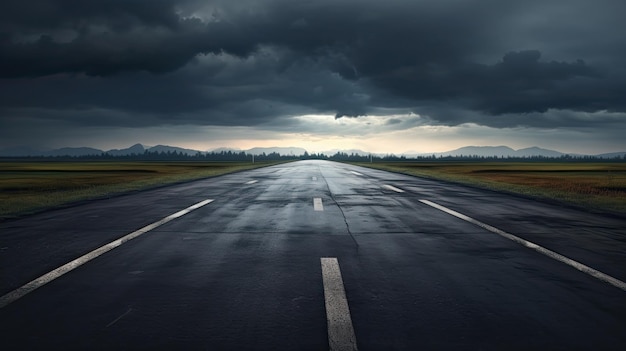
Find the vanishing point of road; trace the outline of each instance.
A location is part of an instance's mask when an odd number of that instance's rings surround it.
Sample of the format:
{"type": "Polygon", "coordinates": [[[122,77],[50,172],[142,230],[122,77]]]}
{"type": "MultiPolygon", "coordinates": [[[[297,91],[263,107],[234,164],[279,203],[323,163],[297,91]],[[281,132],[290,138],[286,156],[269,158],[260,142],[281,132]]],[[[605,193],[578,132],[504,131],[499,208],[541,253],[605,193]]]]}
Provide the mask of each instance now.
{"type": "Polygon", "coordinates": [[[327,161],[299,161],[100,200],[0,223],[0,347],[4,350],[172,349],[184,350],[625,350],[626,342],[626,218],[577,209],[506,194],[327,161]]]}

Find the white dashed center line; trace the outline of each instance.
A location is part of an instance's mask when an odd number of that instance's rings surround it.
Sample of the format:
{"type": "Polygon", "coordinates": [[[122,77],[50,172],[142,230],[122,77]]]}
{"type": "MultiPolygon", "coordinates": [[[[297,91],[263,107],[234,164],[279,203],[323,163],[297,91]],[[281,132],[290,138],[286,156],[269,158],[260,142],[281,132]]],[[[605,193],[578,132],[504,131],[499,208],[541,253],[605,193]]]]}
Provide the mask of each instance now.
{"type": "Polygon", "coordinates": [[[257,181],[259,180],[252,180],[250,181],[249,181],[244,184],[249,185],[259,182],[257,181]]]}
{"type": "Polygon", "coordinates": [[[315,198],[313,199],[314,211],[322,211],[324,210],[321,198],[315,198]]]}
{"type": "Polygon", "coordinates": [[[396,192],[399,193],[404,193],[404,190],[398,188],[391,185],[385,184],[383,184],[382,187],[383,187],[396,192]]]}
{"type": "Polygon", "coordinates": [[[626,282],[622,281],[569,258],[550,250],[531,242],[499,229],[479,221],[475,219],[428,200],[418,200],[421,202],[429,206],[433,207],[456,217],[483,228],[489,231],[527,247],[574,268],[604,282],[612,285],[626,292],[626,282]]]}
{"type": "Polygon", "coordinates": [[[327,322],[329,346],[331,351],[346,350],[357,350],[356,338],[353,327],[342,278],[337,258],[332,257],[330,258],[321,258],[321,263],[327,322]]]}
{"type": "Polygon", "coordinates": [[[358,176],[362,176],[364,175],[360,173],[355,171],[349,171],[352,173],[358,176]]]}
{"type": "Polygon", "coordinates": [[[312,178],[313,181],[317,181],[318,178],[314,176],[312,178]]]}
{"type": "Polygon", "coordinates": [[[211,199],[207,199],[146,226],[98,248],[72,261],[49,272],[14,290],[0,297],[0,308],[4,307],[33,291],[71,271],[109,251],[120,246],[126,242],[142,235],[175,219],[183,216],[193,211],[214,201],[211,199]]]}

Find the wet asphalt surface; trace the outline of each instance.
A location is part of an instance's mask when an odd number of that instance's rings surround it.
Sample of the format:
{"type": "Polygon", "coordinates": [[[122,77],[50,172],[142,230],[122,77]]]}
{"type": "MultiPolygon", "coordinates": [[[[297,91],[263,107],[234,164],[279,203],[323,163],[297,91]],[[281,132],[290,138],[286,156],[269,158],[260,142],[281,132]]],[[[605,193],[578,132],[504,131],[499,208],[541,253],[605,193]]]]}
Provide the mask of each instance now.
{"type": "Polygon", "coordinates": [[[328,342],[320,257],[338,258],[359,350],[626,350],[626,292],[488,231],[419,202],[425,198],[557,252],[626,282],[626,219],[478,189],[325,161],[300,161],[92,202],[0,223],[0,296],[98,247],[205,199],[215,201],[130,241],[0,309],[0,347],[4,350],[168,349],[221,350],[328,350],[328,342]],[[313,198],[321,198],[324,211],[314,211],[313,198]],[[384,183],[402,189],[404,194],[383,187],[384,183]]]}

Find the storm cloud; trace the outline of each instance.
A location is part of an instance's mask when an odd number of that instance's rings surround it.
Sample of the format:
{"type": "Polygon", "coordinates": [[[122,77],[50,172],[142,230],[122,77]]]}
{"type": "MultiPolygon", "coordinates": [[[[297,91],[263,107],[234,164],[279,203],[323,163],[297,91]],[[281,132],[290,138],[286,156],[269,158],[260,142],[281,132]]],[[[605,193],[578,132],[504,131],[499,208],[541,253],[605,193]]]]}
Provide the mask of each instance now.
{"type": "Polygon", "coordinates": [[[85,126],[128,127],[155,126],[171,124],[237,126],[283,126],[293,123],[287,117],[308,114],[330,114],[340,118],[397,113],[422,115],[432,124],[454,126],[469,123],[499,128],[523,126],[554,128],[585,123],[595,127],[605,122],[602,113],[610,114],[610,126],[615,127],[615,117],[626,111],[626,68],[626,39],[621,25],[626,3],[620,0],[521,1],[469,0],[409,1],[338,0],[302,1],[273,0],[245,1],[154,0],[36,0],[30,1],[4,0],[0,4],[0,113],[4,124],[25,117],[85,126]],[[581,113],[598,118],[580,119],[581,113]]]}

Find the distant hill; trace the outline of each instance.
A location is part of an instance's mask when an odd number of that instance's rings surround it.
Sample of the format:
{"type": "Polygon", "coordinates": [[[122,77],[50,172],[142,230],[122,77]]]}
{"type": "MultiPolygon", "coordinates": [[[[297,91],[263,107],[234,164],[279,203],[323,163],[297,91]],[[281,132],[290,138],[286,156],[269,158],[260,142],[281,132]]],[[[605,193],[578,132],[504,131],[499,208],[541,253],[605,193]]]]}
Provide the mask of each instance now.
{"type": "Polygon", "coordinates": [[[229,152],[238,153],[242,151],[244,150],[242,150],[237,148],[221,147],[219,148],[218,148],[206,151],[209,153],[214,153],[229,152]]]}
{"type": "Polygon", "coordinates": [[[518,149],[520,150],[515,151],[515,155],[519,157],[544,156],[545,157],[559,157],[565,155],[562,153],[557,151],[535,147],[529,147],[531,148],[518,149]]]}
{"type": "Polygon", "coordinates": [[[106,153],[112,156],[125,156],[134,154],[138,155],[144,153],[146,149],[142,144],[137,144],[125,149],[114,149],[106,151],[106,153]]]}
{"type": "Polygon", "coordinates": [[[205,153],[198,150],[189,149],[183,148],[164,145],[156,145],[158,146],[151,147],[147,150],[150,152],[155,152],[162,153],[160,152],[169,153],[167,152],[173,153],[175,152],[180,154],[195,155],[199,152],[202,153],[205,153]]]}
{"type": "Polygon", "coordinates": [[[248,154],[258,155],[265,154],[275,153],[279,153],[280,155],[287,156],[291,155],[298,156],[303,155],[306,151],[305,149],[297,147],[268,147],[264,148],[258,147],[250,149],[244,151],[248,154]]]}
{"type": "Polygon", "coordinates": [[[146,151],[150,152],[167,153],[172,153],[183,154],[192,156],[197,154],[198,152],[203,153],[202,151],[190,149],[186,149],[181,147],[165,145],[147,146],[140,144],[136,144],[126,149],[115,149],[107,151],[106,153],[112,156],[126,156],[134,154],[137,155],[141,155],[146,151]]]}
{"type": "Polygon", "coordinates": [[[172,153],[175,151],[180,154],[181,153],[191,155],[195,155],[201,151],[170,146],[163,145],[159,145],[152,147],[146,147],[143,145],[138,143],[128,148],[122,149],[113,149],[106,151],[94,148],[86,147],[67,147],[51,150],[40,150],[29,147],[19,147],[1,150],[0,151],[0,156],[18,157],[25,156],[72,156],[70,157],[84,156],[101,155],[105,153],[112,156],[126,156],[134,154],[137,155],[143,154],[146,150],[152,152],[159,152],[172,153]]]}
{"type": "Polygon", "coordinates": [[[134,154],[139,155],[143,154],[145,151],[161,153],[161,152],[168,153],[174,153],[190,155],[195,155],[199,152],[204,154],[204,152],[197,150],[165,145],[159,145],[148,147],[138,143],[128,148],[124,149],[113,149],[106,152],[108,154],[114,156],[125,156],[134,154]]]}
{"type": "MultiPolygon", "coordinates": [[[[256,155],[277,153],[283,156],[302,156],[307,151],[303,148],[297,147],[257,147],[246,150],[234,148],[222,147],[207,151],[202,151],[166,145],[146,146],[138,143],[127,148],[104,151],[99,149],[87,147],[68,147],[51,150],[43,150],[27,146],[16,147],[0,150],[0,157],[49,156],[69,156],[73,157],[86,156],[98,156],[105,153],[112,156],[142,155],[146,151],[160,153],[174,153],[194,156],[199,153],[203,154],[227,152],[252,154],[256,155]]],[[[507,146],[468,146],[449,151],[434,153],[427,153],[407,152],[397,155],[409,158],[414,158],[418,156],[434,156],[473,157],[538,157],[556,158],[566,155],[577,157],[586,156],[579,154],[566,154],[558,151],[536,147],[532,147],[515,150],[507,146]]],[[[333,156],[339,152],[349,155],[355,154],[361,156],[373,155],[383,157],[388,154],[372,153],[358,149],[332,149],[320,153],[329,156],[333,156]]],[[[626,159],[626,152],[613,152],[594,155],[586,155],[600,158],[610,159],[618,157],[626,159]]]]}
{"type": "Polygon", "coordinates": [[[545,149],[537,147],[533,147],[516,150],[506,146],[469,146],[445,152],[437,153],[433,154],[437,156],[463,156],[494,157],[494,156],[501,157],[531,157],[535,156],[548,157],[559,157],[565,154],[557,151],[545,149]]]}
{"type": "Polygon", "coordinates": [[[435,155],[440,156],[480,156],[489,157],[496,156],[501,157],[512,156],[516,153],[512,148],[505,146],[468,146],[449,151],[439,153],[435,153],[435,155]]]}
{"type": "Polygon", "coordinates": [[[349,155],[354,154],[361,156],[368,156],[371,154],[376,156],[380,155],[378,154],[372,153],[357,149],[334,149],[326,151],[320,152],[325,155],[330,156],[334,155],[339,152],[344,153],[349,155]]]}

